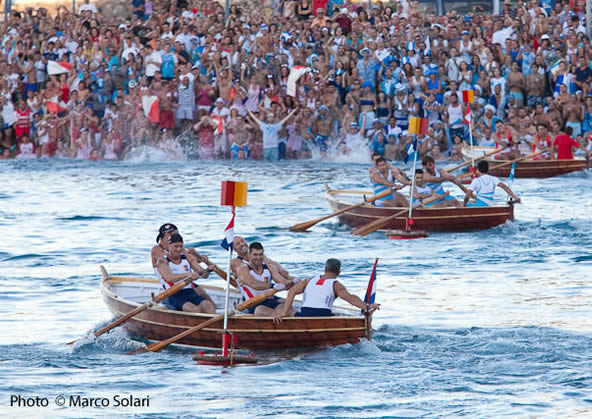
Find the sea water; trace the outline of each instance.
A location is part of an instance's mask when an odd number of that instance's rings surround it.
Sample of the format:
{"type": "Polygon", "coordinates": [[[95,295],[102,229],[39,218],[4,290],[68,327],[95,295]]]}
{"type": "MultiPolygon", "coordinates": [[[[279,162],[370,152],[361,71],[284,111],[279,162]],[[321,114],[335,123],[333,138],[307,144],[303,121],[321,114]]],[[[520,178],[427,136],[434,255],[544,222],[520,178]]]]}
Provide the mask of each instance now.
{"type": "MultiPolygon", "coordinates": [[[[450,416],[487,417],[592,417],[591,234],[592,199],[589,193],[592,175],[586,172],[550,179],[516,179],[511,186],[524,201],[515,207],[516,221],[489,230],[460,233],[435,233],[424,239],[395,241],[378,232],[363,238],[351,235],[351,229],[331,219],[303,233],[289,232],[288,226],[331,213],[323,196],[325,182],[333,188],[368,189],[367,164],[294,161],[271,164],[256,162],[138,162],[83,162],[67,160],[0,161],[0,232],[0,414],[5,416],[84,417],[140,416],[231,417],[427,417],[450,416]],[[358,296],[364,293],[375,257],[379,257],[377,301],[383,308],[374,315],[372,340],[326,349],[257,352],[262,365],[225,368],[195,365],[190,348],[171,346],[159,353],[127,355],[145,343],[131,338],[120,328],[95,339],[85,338],[71,347],[64,344],[107,324],[113,319],[99,296],[100,264],[113,274],[151,276],[150,250],[162,222],[176,223],[186,241],[223,267],[227,256],[219,244],[231,215],[229,208],[219,206],[220,181],[229,179],[249,182],[248,206],[237,210],[235,230],[249,241],[262,241],[267,255],[281,262],[295,277],[319,274],[327,257],[337,257],[344,263],[340,281],[358,296]]],[[[206,282],[222,286],[221,279],[212,278],[206,282]]],[[[454,184],[447,187],[459,197],[454,184]]],[[[503,190],[496,197],[503,203],[503,190]]]]}

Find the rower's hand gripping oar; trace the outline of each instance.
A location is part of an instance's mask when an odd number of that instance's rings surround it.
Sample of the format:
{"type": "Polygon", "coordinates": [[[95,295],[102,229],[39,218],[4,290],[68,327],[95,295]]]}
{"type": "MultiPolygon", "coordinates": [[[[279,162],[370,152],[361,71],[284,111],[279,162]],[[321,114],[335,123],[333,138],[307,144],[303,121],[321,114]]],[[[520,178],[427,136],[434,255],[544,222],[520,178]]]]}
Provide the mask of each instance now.
{"type": "MultiPolygon", "coordinates": [[[[365,236],[383,227],[391,221],[404,214],[410,210],[406,207],[405,209],[390,216],[386,217],[380,218],[355,229],[352,232],[352,234],[361,236],[365,236]]],[[[415,205],[413,208],[418,208],[429,203],[440,200],[444,198],[449,195],[449,191],[444,194],[440,195],[429,198],[415,205]]]]}
{"type": "MultiPolygon", "coordinates": [[[[225,313],[213,317],[168,339],[148,345],[146,348],[142,348],[131,352],[130,354],[133,354],[149,352],[158,352],[167,346],[176,342],[196,332],[224,319],[225,313]]],[[[228,312],[228,317],[230,317],[253,306],[261,303],[281,290],[275,288],[269,290],[264,293],[250,299],[239,304],[228,312]]]]}
{"type": "MultiPolygon", "coordinates": [[[[135,316],[136,315],[146,310],[178,292],[183,289],[189,284],[198,278],[193,279],[187,276],[186,278],[178,282],[173,286],[157,295],[152,299],[126,314],[118,318],[118,319],[94,333],[94,336],[97,337],[109,331],[135,316]]],[[[75,340],[67,343],[68,345],[72,345],[80,339],[75,340]]]]}
{"type": "Polygon", "coordinates": [[[356,208],[360,207],[367,203],[370,203],[387,196],[391,194],[394,191],[390,188],[382,192],[369,198],[365,198],[365,200],[357,204],[351,205],[347,207],[341,209],[329,215],[313,220],[293,225],[294,226],[289,227],[289,231],[300,232],[304,232],[309,228],[325,220],[344,213],[356,208]]]}

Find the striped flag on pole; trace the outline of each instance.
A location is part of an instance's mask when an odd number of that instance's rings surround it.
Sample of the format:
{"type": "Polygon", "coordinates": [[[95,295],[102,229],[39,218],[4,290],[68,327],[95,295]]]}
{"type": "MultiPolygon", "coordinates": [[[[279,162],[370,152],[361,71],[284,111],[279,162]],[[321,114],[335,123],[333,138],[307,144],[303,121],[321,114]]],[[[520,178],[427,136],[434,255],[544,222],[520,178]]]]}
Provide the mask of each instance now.
{"type": "MultiPolygon", "coordinates": [[[[369,281],[366,294],[364,299],[364,303],[368,304],[372,304],[375,302],[376,288],[376,272],[377,264],[379,259],[377,258],[376,257],[375,261],[371,275],[369,281]]],[[[363,314],[364,310],[362,310],[363,314]]]]}
{"type": "Polygon", "coordinates": [[[470,125],[472,121],[472,114],[468,105],[465,113],[464,122],[468,125],[470,125]]]}
{"type": "Polygon", "coordinates": [[[226,250],[232,249],[233,245],[234,235],[234,220],[235,216],[234,211],[232,217],[232,218],[229,223],[225,230],[225,235],[224,239],[221,243],[221,246],[226,250]]]}

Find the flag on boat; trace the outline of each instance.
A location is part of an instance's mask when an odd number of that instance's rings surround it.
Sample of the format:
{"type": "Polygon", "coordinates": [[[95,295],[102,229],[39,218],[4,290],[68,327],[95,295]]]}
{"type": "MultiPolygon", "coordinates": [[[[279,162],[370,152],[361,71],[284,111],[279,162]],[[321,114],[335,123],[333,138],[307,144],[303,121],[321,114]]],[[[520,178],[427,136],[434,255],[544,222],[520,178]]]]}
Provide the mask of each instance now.
{"type": "Polygon", "coordinates": [[[407,163],[411,155],[414,154],[417,148],[417,136],[415,136],[414,140],[410,145],[404,158],[404,163],[407,163]]]}
{"type": "Polygon", "coordinates": [[[472,114],[468,105],[465,113],[464,122],[468,125],[470,125],[472,121],[472,114]]]}
{"type": "Polygon", "coordinates": [[[515,170],[516,161],[512,163],[510,174],[509,177],[509,182],[512,182],[514,178],[515,170]]]}
{"type": "Polygon", "coordinates": [[[49,60],[47,64],[47,71],[49,75],[56,75],[60,74],[69,73],[72,69],[72,64],[70,63],[65,62],[61,62],[49,60]]]}
{"type": "MultiPolygon", "coordinates": [[[[376,272],[377,264],[379,259],[377,258],[376,258],[372,272],[369,281],[366,294],[364,299],[364,303],[367,304],[372,304],[375,302],[376,288],[376,272]]],[[[364,310],[362,310],[363,314],[364,310]]]]}
{"type": "Polygon", "coordinates": [[[148,96],[142,96],[142,107],[146,117],[148,118],[150,122],[155,123],[159,123],[159,104],[158,97],[154,95],[148,96]]]}
{"type": "Polygon", "coordinates": [[[232,218],[229,223],[225,230],[225,235],[224,239],[221,243],[221,246],[226,250],[232,249],[233,247],[234,233],[234,223],[235,215],[233,212],[232,218]]]}

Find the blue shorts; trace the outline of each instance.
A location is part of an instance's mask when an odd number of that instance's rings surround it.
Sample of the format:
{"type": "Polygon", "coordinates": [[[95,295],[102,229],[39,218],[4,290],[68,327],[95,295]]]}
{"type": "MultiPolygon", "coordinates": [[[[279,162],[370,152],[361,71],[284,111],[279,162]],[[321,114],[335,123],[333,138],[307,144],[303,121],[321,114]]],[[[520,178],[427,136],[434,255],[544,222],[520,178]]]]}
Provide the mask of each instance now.
{"type": "Polygon", "coordinates": [[[295,317],[326,317],[333,316],[333,314],[331,310],[330,309],[326,309],[306,307],[302,307],[300,312],[295,313],[295,317]]]}
{"type": "Polygon", "coordinates": [[[255,309],[259,306],[263,306],[268,307],[272,309],[275,309],[280,303],[279,299],[277,296],[273,296],[263,302],[248,309],[244,311],[250,314],[254,314],[255,309]]]}
{"type": "Polygon", "coordinates": [[[466,206],[469,207],[485,207],[489,206],[487,203],[477,198],[475,203],[468,202],[466,206]]]}
{"type": "Polygon", "coordinates": [[[166,306],[179,311],[183,310],[183,306],[186,302],[190,302],[197,306],[205,300],[203,296],[198,295],[193,288],[191,289],[184,289],[162,301],[166,306]]]}
{"type": "Polygon", "coordinates": [[[315,139],[316,144],[319,148],[321,152],[327,152],[328,148],[328,141],[329,137],[318,134],[315,139]]]}

